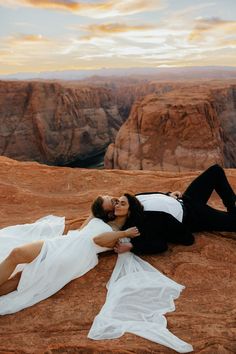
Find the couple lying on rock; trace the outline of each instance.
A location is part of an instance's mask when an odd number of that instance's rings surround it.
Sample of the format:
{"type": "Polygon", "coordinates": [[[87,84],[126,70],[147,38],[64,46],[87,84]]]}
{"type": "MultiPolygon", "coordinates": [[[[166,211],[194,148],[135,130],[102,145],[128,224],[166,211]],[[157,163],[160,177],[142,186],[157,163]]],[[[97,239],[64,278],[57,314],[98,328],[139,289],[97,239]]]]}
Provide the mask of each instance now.
{"type": "Polygon", "coordinates": [[[0,315],[17,312],[38,302],[52,295],[72,280],[85,274],[98,263],[98,253],[113,249],[119,254],[117,261],[108,285],[108,292],[105,304],[95,319],[88,336],[93,339],[103,339],[118,338],[127,331],[169,347],[183,353],[192,351],[192,346],[173,335],[166,327],[165,313],[175,309],[173,300],[177,298],[184,287],[165,276],[134,254],[157,253],[166,251],[168,242],[190,246],[194,241],[193,231],[236,231],[236,197],[220,165],[214,165],[201,174],[193,181],[182,195],[178,192],[166,193],[147,193],[135,195],[125,194],[119,198],[105,196],[96,198],[92,205],[93,217],[88,219],[79,230],[69,231],[67,237],[62,236],[64,229],[64,218],[50,215],[39,220],[32,224],[17,225],[0,230],[0,315]],[[206,204],[214,190],[218,193],[228,211],[216,210],[206,204]]]}

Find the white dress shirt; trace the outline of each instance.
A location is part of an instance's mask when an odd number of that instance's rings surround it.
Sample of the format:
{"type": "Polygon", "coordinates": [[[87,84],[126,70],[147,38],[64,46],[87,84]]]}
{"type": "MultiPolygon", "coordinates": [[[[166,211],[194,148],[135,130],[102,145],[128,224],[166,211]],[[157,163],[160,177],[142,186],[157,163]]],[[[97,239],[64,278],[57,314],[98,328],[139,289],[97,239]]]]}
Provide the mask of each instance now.
{"type": "Polygon", "coordinates": [[[144,207],[145,212],[146,211],[160,211],[165,212],[170,214],[174,217],[179,221],[182,222],[183,216],[183,209],[181,203],[176,199],[172,197],[168,196],[164,194],[143,194],[141,195],[136,195],[136,197],[141,203],[144,207]]]}

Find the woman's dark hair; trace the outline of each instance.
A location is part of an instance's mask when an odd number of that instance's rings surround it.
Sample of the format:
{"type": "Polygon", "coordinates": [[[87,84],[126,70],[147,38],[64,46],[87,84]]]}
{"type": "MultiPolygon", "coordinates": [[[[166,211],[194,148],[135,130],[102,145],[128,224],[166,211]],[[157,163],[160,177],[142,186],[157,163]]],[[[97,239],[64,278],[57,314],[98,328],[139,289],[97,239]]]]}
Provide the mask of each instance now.
{"type": "Polygon", "coordinates": [[[123,228],[124,229],[128,227],[135,226],[139,227],[140,223],[141,225],[144,218],[144,210],[143,206],[140,202],[135,196],[128,193],[125,193],[124,196],[128,199],[129,207],[129,214],[127,220],[124,225],[123,228]]]}
{"type": "Polygon", "coordinates": [[[102,197],[100,196],[98,196],[93,202],[91,206],[91,210],[94,217],[101,219],[105,222],[108,222],[109,220],[109,216],[107,212],[105,210],[104,212],[103,203],[104,201],[102,197]]]}

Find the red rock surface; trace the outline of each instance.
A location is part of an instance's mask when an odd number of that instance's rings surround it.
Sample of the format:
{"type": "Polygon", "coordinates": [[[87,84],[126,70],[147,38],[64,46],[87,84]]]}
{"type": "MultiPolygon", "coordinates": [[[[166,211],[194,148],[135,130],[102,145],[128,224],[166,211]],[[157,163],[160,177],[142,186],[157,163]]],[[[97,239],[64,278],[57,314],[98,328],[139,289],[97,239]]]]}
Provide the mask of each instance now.
{"type": "Polygon", "coordinates": [[[64,165],[93,156],[104,150],[109,143],[113,141],[116,134],[123,121],[110,91],[104,88],[88,87],[81,86],[77,87],[71,86],[65,83],[35,82],[8,82],[0,81],[0,154],[19,160],[36,161],[53,165],[64,165]]]}
{"type": "MultiPolygon", "coordinates": [[[[178,246],[171,246],[167,252],[161,255],[148,256],[142,257],[165,274],[187,287],[176,302],[176,311],[167,315],[169,330],[194,346],[194,353],[223,354],[232,354],[236,352],[236,324],[235,319],[236,297],[236,244],[235,233],[201,233],[196,236],[196,243],[190,247],[178,246]]],[[[106,170],[93,170],[50,167],[34,163],[17,162],[1,156],[0,161],[0,227],[21,223],[32,222],[43,215],[52,214],[66,217],[69,228],[77,228],[89,213],[90,204],[96,195],[107,193],[118,195],[125,191],[133,192],[150,191],[184,190],[198,172],[128,171],[106,170]]],[[[122,354],[127,353],[149,354],[153,353],[170,354],[175,351],[127,333],[119,339],[104,341],[93,341],[86,338],[94,317],[99,311],[105,300],[106,292],[105,286],[112,272],[117,256],[110,253],[100,256],[99,265],[84,276],[71,282],[55,295],[32,307],[15,314],[0,317],[0,353],[48,353],[116,353],[122,354]]],[[[236,191],[236,169],[229,169],[225,172],[236,191]]],[[[212,199],[212,205],[223,208],[219,200],[215,194],[212,199]]]]}
{"type": "Polygon", "coordinates": [[[171,87],[169,92],[149,95],[137,101],[133,106],[129,117],[120,129],[116,137],[115,143],[110,145],[105,156],[105,168],[183,171],[204,169],[214,163],[220,163],[226,167],[236,167],[236,105],[236,84],[220,82],[200,83],[194,83],[181,83],[171,87]]]}

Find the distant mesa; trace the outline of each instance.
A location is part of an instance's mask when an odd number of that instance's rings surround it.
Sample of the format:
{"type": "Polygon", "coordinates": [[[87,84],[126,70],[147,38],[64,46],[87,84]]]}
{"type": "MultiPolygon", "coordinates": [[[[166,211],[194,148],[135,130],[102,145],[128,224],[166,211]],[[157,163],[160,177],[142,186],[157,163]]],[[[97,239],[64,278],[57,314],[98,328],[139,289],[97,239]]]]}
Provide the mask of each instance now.
{"type": "Polygon", "coordinates": [[[189,67],[141,67],[119,68],[105,68],[89,70],[68,70],[56,71],[34,72],[20,72],[12,74],[0,75],[0,80],[72,80],[83,80],[94,76],[103,78],[112,77],[139,77],[158,80],[172,80],[205,79],[229,79],[236,78],[236,67],[228,66],[191,66],[189,67]]]}

